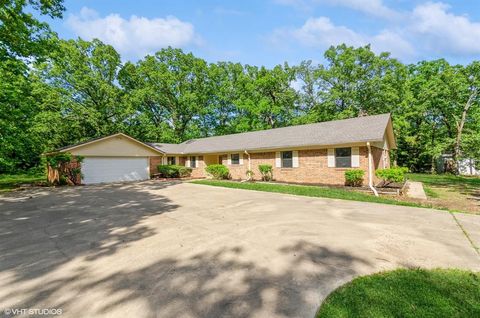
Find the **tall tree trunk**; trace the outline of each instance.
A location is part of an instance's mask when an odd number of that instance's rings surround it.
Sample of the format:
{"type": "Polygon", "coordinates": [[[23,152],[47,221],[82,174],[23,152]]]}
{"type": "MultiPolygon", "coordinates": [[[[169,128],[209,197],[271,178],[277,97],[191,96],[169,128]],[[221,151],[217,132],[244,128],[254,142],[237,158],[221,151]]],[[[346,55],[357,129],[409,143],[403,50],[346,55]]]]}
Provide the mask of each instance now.
{"type": "MultiPolygon", "coordinates": [[[[431,172],[432,174],[436,172],[436,159],[437,159],[433,153],[431,155],[431,172]]],[[[432,126],[432,133],[431,146],[433,150],[435,146],[435,139],[436,127],[434,123],[432,126]]]]}
{"type": "Polygon", "coordinates": [[[469,98],[463,109],[461,118],[459,123],[457,123],[457,131],[454,148],[453,159],[454,168],[455,174],[459,175],[459,168],[458,161],[460,157],[461,153],[461,139],[463,130],[469,109],[470,109],[477,95],[477,91],[475,88],[469,97],[469,98]]]}

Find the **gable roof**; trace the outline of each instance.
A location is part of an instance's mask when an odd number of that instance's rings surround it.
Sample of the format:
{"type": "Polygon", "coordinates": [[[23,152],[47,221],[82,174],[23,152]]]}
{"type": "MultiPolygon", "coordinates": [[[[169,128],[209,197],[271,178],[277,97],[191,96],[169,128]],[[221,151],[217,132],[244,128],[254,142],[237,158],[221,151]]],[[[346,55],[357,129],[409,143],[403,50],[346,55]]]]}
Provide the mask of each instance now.
{"type": "Polygon", "coordinates": [[[151,146],[165,153],[172,154],[182,154],[184,150],[185,146],[183,143],[181,144],[158,143],[149,143],[151,146]]]}
{"type": "Polygon", "coordinates": [[[391,148],[397,148],[394,140],[390,114],[377,115],[361,117],[317,123],[264,130],[219,136],[188,140],[180,144],[175,144],[155,143],[151,145],[158,149],[170,154],[193,154],[227,152],[236,151],[288,148],[310,146],[322,146],[366,142],[378,142],[383,141],[386,136],[389,140],[391,148]]]}
{"type": "Polygon", "coordinates": [[[164,154],[165,152],[147,143],[142,142],[134,138],[122,133],[117,133],[112,135],[101,137],[96,138],[83,142],[72,145],[71,145],[56,149],[54,152],[63,152],[69,151],[75,149],[88,145],[99,142],[116,137],[120,136],[123,137],[140,145],[161,154],[164,154]]]}

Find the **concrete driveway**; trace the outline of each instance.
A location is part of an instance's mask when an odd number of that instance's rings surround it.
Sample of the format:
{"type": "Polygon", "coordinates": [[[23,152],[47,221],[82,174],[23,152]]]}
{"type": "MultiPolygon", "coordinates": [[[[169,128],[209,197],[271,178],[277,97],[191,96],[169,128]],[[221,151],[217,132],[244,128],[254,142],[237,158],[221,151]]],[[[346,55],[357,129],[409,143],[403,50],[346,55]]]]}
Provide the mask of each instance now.
{"type": "MultiPolygon", "coordinates": [[[[452,216],[446,212],[348,201],[313,198],[220,188],[183,183],[164,183],[149,181],[144,183],[35,190],[11,193],[0,198],[0,308],[46,308],[60,309],[65,317],[313,317],[320,303],[332,290],[356,276],[399,267],[458,267],[480,271],[480,258],[452,216]]],[[[479,215],[458,218],[459,222],[468,221],[468,231],[480,232],[479,215]]]]}

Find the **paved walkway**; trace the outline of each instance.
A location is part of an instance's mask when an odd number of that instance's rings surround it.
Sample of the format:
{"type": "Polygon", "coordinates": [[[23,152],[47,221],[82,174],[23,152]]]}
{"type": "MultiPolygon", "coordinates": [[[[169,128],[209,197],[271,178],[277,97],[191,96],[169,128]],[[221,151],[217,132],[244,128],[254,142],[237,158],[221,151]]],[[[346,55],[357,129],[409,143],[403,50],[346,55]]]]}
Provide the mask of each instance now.
{"type": "MultiPolygon", "coordinates": [[[[149,181],[137,184],[72,187],[16,192],[0,198],[0,308],[61,308],[65,317],[313,317],[323,299],[334,289],[357,276],[400,267],[453,267],[480,270],[480,258],[450,213],[426,209],[221,188],[199,185],[149,181]]],[[[466,230],[478,231],[478,215],[458,219],[470,223],[466,230]]]]}
{"type": "Polygon", "coordinates": [[[408,181],[407,196],[413,198],[418,199],[425,200],[428,198],[427,197],[424,190],[422,182],[408,181]]]}

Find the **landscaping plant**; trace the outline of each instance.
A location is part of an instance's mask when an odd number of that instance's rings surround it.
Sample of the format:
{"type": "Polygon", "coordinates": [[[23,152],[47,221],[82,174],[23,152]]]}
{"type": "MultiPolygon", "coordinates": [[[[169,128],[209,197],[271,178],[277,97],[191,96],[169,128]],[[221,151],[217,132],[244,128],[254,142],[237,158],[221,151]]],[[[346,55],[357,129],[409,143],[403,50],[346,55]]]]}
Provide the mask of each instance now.
{"type": "Polygon", "coordinates": [[[74,156],[70,153],[67,152],[63,153],[58,153],[51,155],[46,156],[46,160],[48,169],[48,181],[55,185],[77,185],[81,183],[81,172],[80,165],[84,158],[80,156],[74,156]]]}
{"type": "Polygon", "coordinates": [[[246,171],[247,181],[251,181],[252,180],[254,175],[254,171],[252,170],[248,170],[246,171]]]}
{"type": "Polygon", "coordinates": [[[353,169],[345,171],[345,184],[349,186],[360,187],[363,183],[363,178],[365,173],[364,170],[358,169],[353,169]]]}
{"type": "Polygon", "coordinates": [[[230,175],[229,170],[227,167],[221,164],[211,164],[213,165],[208,165],[205,169],[206,172],[211,175],[214,179],[219,179],[217,180],[224,179],[228,179],[230,175]]]}
{"type": "Polygon", "coordinates": [[[375,173],[377,177],[383,179],[384,183],[387,184],[394,182],[399,182],[397,183],[404,182],[405,180],[405,175],[408,171],[408,168],[402,167],[394,167],[396,168],[380,169],[375,172],[375,173]]]}
{"type": "Polygon", "coordinates": [[[191,168],[178,165],[158,165],[157,168],[162,177],[169,178],[176,178],[189,177],[191,174],[192,170],[191,168]]]}
{"type": "Polygon", "coordinates": [[[273,170],[271,165],[267,164],[261,164],[263,165],[259,165],[258,168],[262,176],[262,180],[265,181],[269,181],[273,180],[273,170]]]}

